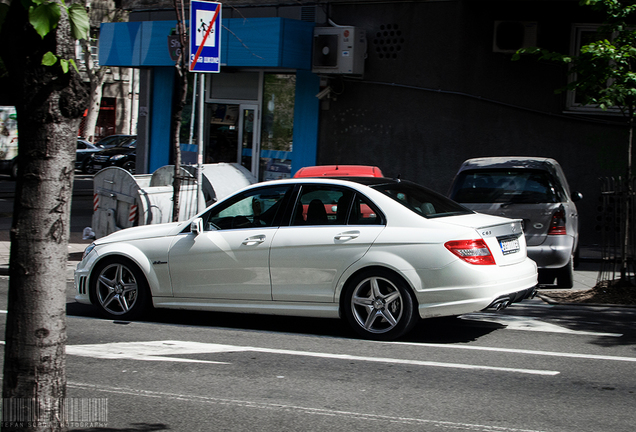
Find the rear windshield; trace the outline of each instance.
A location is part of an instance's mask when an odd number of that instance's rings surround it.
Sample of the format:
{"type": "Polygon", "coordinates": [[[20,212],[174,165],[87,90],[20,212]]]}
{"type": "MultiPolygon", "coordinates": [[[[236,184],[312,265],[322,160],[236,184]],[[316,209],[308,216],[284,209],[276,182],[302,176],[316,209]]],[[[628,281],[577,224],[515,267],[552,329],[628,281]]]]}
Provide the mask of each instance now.
{"type": "Polygon", "coordinates": [[[549,173],[540,170],[518,169],[495,169],[491,170],[482,169],[470,171],[462,171],[457,177],[450,197],[459,203],[554,203],[564,201],[564,193],[560,186],[553,180],[549,173]]]}
{"type": "Polygon", "coordinates": [[[392,198],[397,202],[418,214],[428,218],[468,214],[474,212],[453,201],[442,195],[414,183],[406,182],[383,184],[370,186],[377,190],[392,198]]]}

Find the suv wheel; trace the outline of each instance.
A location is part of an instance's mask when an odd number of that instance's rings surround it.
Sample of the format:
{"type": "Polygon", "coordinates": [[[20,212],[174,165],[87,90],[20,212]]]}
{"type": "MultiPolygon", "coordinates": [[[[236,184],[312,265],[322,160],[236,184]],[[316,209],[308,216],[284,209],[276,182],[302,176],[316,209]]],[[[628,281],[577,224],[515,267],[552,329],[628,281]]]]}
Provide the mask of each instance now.
{"type": "Polygon", "coordinates": [[[556,284],[558,288],[572,288],[573,286],[574,267],[573,262],[574,260],[572,256],[565,266],[558,270],[557,277],[556,275],[557,284],[556,284]]]}

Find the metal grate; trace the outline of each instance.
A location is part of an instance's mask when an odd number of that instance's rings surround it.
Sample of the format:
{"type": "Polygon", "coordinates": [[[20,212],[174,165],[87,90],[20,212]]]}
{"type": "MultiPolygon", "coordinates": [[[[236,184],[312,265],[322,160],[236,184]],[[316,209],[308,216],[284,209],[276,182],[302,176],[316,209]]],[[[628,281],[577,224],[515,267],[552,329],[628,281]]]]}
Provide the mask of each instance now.
{"type": "Polygon", "coordinates": [[[393,23],[394,24],[385,24],[381,25],[379,30],[376,33],[373,42],[376,56],[380,59],[392,60],[398,58],[398,55],[402,50],[403,45],[405,41],[402,31],[397,24],[393,23]]]}
{"type": "Polygon", "coordinates": [[[602,262],[597,280],[597,284],[620,280],[624,283],[636,284],[636,224],[634,208],[636,204],[635,193],[635,179],[631,177],[629,181],[621,177],[607,177],[601,178],[600,219],[600,227],[602,234],[602,248],[601,252],[602,262]]]}
{"type": "Polygon", "coordinates": [[[315,22],[316,18],[316,6],[302,6],[301,9],[301,21],[310,22],[315,22]]]}
{"type": "Polygon", "coordinates": [[[87,278],[84,276],[83,276],[79,278],[78,285],[78,293],[82,295],[84,295],[87,293],[86,286],[87,278]]]}

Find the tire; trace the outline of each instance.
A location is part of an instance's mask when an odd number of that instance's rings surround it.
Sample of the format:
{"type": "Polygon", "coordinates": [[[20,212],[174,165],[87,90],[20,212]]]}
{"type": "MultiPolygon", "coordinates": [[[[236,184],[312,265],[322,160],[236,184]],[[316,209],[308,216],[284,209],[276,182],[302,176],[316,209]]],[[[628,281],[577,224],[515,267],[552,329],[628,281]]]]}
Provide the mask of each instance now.
{"type": "Polygon", "coordinates": [[[554,284],[555,278],[556,277],[554,271],[551,269],[539,269],[538,272],[538,283],[541,285],[550,285],[554,284]]]}
{"type": "Polygon", "coordinates": [[[91,300],[98,308],[103,316],[109,319],[122,320],[134,320],[140,318],[146,310],[150,296],[145,276],[137,266],[129,260],[120,257],[106,258],[98,263],[93,271],[91,278],[91,300]]]}
{"type": "Polygon", "coordinates": [[[95,174],[96,172],[96,171],[91,163],[86,163],[84,168],[83,171],[84,172],[87,174],[95,174]]]}
{"type": "Polygon", "coordinates": [[[345,317],[353,329],[364,338],[375,340],[393,340],[411,330],[418,320],[415,301],[411,292],[405,281],[390,271],[379,269],[359,274],[349,281],[345,290],[343,307],[345,317]]]}
{"type": "Polygon", "coordinates": [[[136,173],[136,169],[135,162],[131,161],[128,161],[122,165],[122,168],[128,171],[132,174],[134,175],[136,173]]]}
{"type": "Polygon", "coordinates": [[[89,164],[87,160],[85,160],[82,164],[80,171],[85,174],[91,174],[91,172],[89,170],[89,164]]]}
{"type": "Polygon", "coordinates": [[[17,179],[18,175],[18,164],[16,160],[14,160],[11,165],[10,172],[10,177],[13,179],[17,179]]]}
{"type": "Polygon", "coordinates": [[[559,269],[556,277],[557,283],[557,288],[572,288],[573,286],[574,272],[573,257],[571,257],[567,264],[563,267],[559,269]]]}

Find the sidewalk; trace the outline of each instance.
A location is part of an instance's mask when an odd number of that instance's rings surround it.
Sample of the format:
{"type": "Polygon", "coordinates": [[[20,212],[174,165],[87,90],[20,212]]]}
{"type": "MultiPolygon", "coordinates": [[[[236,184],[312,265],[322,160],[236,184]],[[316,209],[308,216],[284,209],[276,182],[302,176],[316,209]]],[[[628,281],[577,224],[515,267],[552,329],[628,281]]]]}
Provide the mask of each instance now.
{"type": "MultiPolygon", "coordinates": [[[[81,259],[85,249],[93,240],[82,240],[82,232],[71,232],[69,242],[68,249],[69,253],[67,267],[69,275],[69,279],[73,279],[73,272],[78,263],[81,259]]],[[[8,231],[0,231],[0,275],[8,275],[10,255],[10,236],[8,231]]]]}

